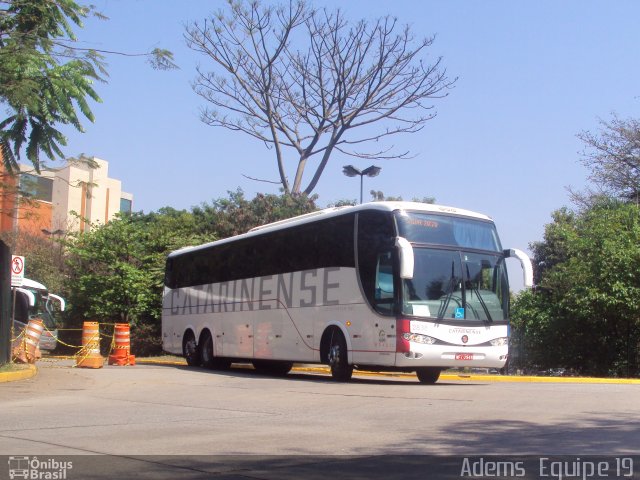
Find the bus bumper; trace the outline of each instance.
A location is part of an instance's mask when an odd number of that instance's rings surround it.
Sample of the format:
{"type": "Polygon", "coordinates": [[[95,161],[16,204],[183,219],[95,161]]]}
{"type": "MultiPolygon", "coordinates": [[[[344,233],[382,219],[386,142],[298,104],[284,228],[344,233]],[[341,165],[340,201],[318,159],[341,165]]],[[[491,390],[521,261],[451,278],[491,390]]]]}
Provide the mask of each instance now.
{"type": "Polygon", "coordinates": [[[49,331],[45,330],[42,334],[40,338],[39,345],[38,345],[41,350],[51,351],[55,349],[57,345],[57,333],[55,336],[49,331]]]}
{"type": "Polygon", "coordinates": [[[423,367],[427,366],[446,367],[450,368],[461,367],[500,368],[504,367],[508,357],[508,347],[480,347],[468,346],[462,347],[434,345],[416,345],[412,343],[411,348],[409,352],[397,352],[395,360],[397,367],[423,367]]]}

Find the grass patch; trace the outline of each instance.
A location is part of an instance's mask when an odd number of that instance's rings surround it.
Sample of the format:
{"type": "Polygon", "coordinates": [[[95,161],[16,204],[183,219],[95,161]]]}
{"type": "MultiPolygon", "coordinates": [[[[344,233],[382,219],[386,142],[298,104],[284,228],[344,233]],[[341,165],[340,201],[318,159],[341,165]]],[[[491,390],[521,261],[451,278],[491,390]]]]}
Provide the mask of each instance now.
{"type": "Polygon", "coordinates": [[[171,355],[165,354],[167,355],[151,356],[143,356],[145,357],[136,356],[136,360],[140,361],[151,360],[149,361],[169,362],[173,362],[182,363],[186,364],[186,360],[181,356],[171,355]]]}
{"type": "Polygon", "coordinates": [[[29,369],[29,365],[25,364],[13,363],[8,363],[6,364],[0,365],[0,373],[4,373],[17,371],[29,369]]]}

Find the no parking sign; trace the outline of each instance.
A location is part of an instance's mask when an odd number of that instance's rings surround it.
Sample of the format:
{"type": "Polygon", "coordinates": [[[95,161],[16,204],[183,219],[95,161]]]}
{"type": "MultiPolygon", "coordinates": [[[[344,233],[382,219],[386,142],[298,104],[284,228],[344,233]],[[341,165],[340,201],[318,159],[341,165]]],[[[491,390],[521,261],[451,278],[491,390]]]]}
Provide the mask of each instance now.
{"type": "Polygon", "coordinates": [[[11,262],[11,287],[19,287],[23,285],[24,278],[25,262],[25,257],[13,255],[11,262]]]}

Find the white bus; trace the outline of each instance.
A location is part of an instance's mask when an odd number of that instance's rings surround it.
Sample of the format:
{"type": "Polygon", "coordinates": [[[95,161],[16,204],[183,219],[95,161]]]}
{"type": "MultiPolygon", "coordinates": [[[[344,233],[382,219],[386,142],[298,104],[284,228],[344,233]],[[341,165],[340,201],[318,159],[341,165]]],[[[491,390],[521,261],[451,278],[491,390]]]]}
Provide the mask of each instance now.
{"type": "Polygon", "coordinates": [[[505,257],[516,256],[522,262],[527,287],[532,284],[531,261],[520,250],[503,250],[493,221],[485,215],[450,207],[408,202],[375,202],[352,207],[332,208],[256,228],[245,234],[173,252],[167,257],[162,319],[163,350],[184,356],[188,364],[222,369],[234,362],[252,362],[256,369],[281,374],[289,372],[294,362],[328,364],[336,381],[350,380],[354,368],[381,371],[415,371],[421,383],[435,383],[444,367],[476,367],[503,368],[508,356],[509,319],[509,289],[505,257]]]}
{"type": "Polygon", "coordinates": [[[13,287],[12,289],[15,296],[13,322],[14,336],[18,336],[24,330],[31,319],[36,318],[42,319],[45,327],[38,345],[41,350],[54,350],[57,345],[58,333],[57,329],[60,322],[59,318],[60,312],[64,311],[66,302],[62,297],[48,292],[47,287],[40,283],[30,279],[25,278],[21,287],[13,287]]]}

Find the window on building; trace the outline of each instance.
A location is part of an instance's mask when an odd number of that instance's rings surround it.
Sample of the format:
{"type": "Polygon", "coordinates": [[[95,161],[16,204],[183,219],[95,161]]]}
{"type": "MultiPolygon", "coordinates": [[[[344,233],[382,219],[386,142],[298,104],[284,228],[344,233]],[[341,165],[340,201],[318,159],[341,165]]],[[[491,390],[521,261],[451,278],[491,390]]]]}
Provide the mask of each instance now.
{"type": "Polygon", "coordinates": [[[130,214],[132,213],[132,200],[123,198],[121,198],[120,201],[120,211],[121,213],[130,214]]]}
{"type": "Polygon", "coordinates": [[[20,177],[20,188],[23,193],[31,198],[38,200],[49,202],[52,202],[53,183],[53,179],[29,174],[25,174],[20,177]]]}

